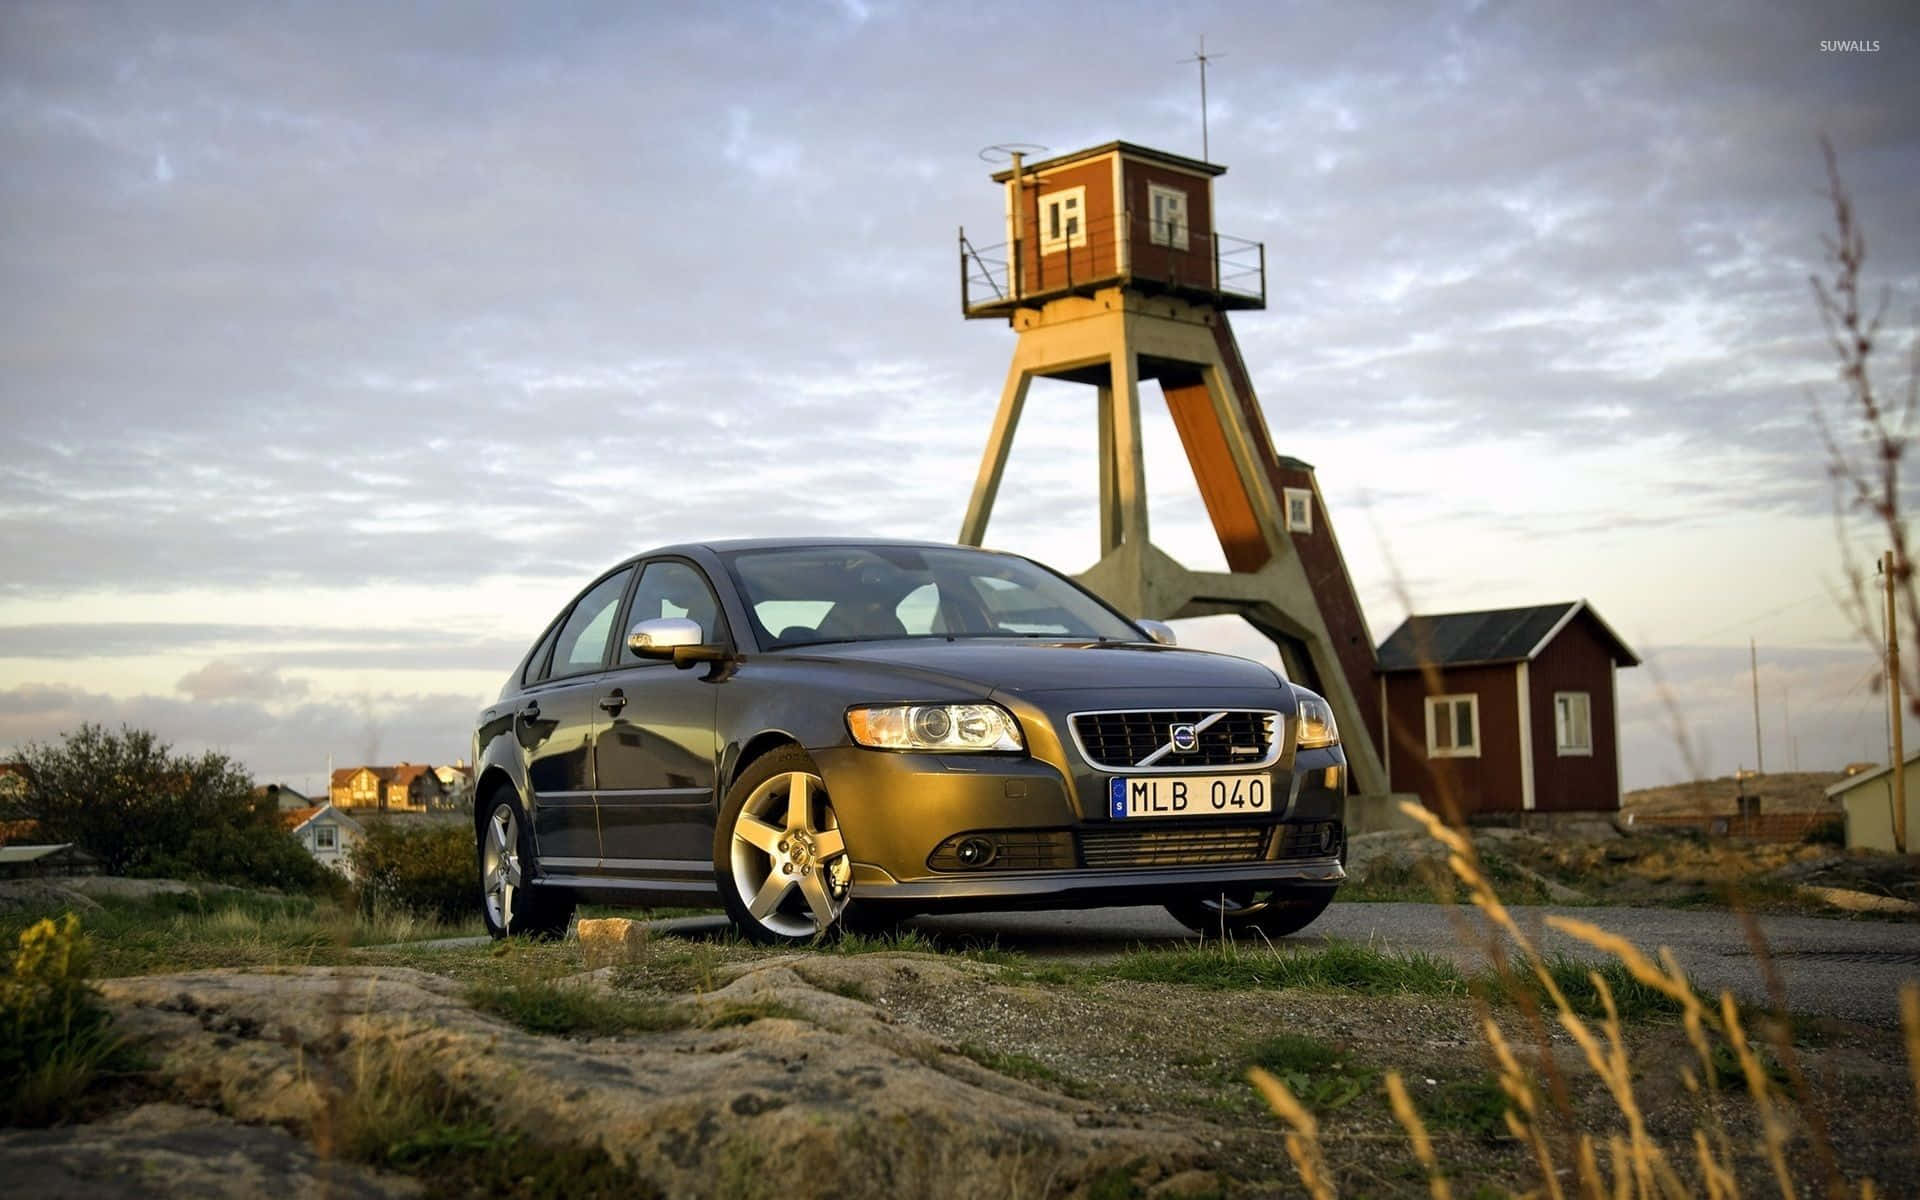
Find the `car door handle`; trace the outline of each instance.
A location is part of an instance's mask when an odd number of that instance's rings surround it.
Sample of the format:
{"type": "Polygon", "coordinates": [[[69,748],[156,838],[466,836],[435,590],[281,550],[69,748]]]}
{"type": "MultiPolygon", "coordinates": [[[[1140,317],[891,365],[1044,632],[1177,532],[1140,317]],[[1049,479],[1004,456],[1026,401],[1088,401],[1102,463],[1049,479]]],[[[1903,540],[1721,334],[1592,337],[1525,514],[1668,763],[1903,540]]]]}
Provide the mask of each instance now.
{"type": "Polygon", "coordinates": [[[625,706],[627,702],[622,689],[616,689],[598,701],[599,706],[610,715],[617,715],[625,706]]]}
{"type": "Polygon", "coordinates": [[[536,701],[530,701],[519,709],[518,714],[519,718],[526,721],[533,721],[538,719],[540,715],[540,704],[536,701]]]}

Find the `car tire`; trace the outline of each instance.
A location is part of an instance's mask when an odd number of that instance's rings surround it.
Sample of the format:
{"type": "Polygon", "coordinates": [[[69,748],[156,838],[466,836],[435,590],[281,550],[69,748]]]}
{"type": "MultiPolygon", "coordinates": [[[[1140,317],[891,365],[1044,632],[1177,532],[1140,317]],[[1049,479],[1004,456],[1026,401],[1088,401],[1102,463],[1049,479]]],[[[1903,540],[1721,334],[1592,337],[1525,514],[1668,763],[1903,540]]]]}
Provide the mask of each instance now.
{"type": "Polygon", "coordinates": [[[743,937],[758,944],[807,944],[840,934],[850,889],[850,864],[843,837],[822,777],[808,755],[797,747],[785,747],[754,760],[729,788],[717,819],[713,858],[716,883],[728,916],[743,937]]]}
{"type": "Polygon", "coordinates": [[[564,936],[575,909],[575,899],[570,893],[531,884],[538,867],[530,830],[522,808],[509,791],[495,791],[481,804],[487,818],[477,827],[477,857],[480,876],[483,920],[491,937],[528,936],[546,941],[564,936]]]}
{"type": "Polygon", "coordinates": [[[1228,889],[1212,896],[1200,896],[1169,903],[1165,906],[1168,913],[1190,929],[1203,935],[1221,936],[1256,930],[1271,938],[1290,936],[1306,928],[1322,914],[1334,899],[1335,888],[1228,889]]]}

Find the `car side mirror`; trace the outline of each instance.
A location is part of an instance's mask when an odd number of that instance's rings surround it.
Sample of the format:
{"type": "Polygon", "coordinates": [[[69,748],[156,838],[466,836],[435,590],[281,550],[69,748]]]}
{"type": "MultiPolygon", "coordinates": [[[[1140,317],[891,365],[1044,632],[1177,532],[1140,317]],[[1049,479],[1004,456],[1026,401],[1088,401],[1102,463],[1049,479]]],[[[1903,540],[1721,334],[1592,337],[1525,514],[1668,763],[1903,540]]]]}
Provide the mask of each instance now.
{"type": "Polygon", "coordinates": [[[703,638],[703,632],[698,622],[686,618],[664,617],[640,621],[634,625],[628,634],[627,647],[634,655],[644,658],[672,658],[677,647],[701,645],[703,638]]]}
{"type": "Polygon", "coordinates": [[[1138,627],[1145,631],[1153,642],[1167,646],[1176,646],[1178,642],[1174,630],[1166,623],[1154,620],[1141,619],[1135,622],[1138,627]]]}
{"type": "Polygon", "coordinates": [[[699,623],[690,619],[669,617],[644,620],[634,625],[628,634],[627,647],[636,657],[652,659],[670,659],[677,668],[686,669],[700,662],[724,662],[732,656],[724,644],[710,644],[703,642],[703,632],[699,623]]]}

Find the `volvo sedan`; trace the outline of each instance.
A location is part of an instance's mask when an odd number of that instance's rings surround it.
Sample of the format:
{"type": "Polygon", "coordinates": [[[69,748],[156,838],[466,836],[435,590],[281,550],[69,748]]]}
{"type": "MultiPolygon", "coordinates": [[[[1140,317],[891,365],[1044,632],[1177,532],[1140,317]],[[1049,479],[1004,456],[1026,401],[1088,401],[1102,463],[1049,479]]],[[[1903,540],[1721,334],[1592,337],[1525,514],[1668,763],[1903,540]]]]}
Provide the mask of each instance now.
{"type": "Polygon", "coordinates": [[[1275,937],[1300,930],[1325,910],[1341,880],[1346,767],[1329,704],[1252,660],[1176,647],[1165,625],[1128,619],[1066,577],[1021,556],[939,544],[811,539],[673,545],[621,563],[592,582],[550,622],[477,724],[476,834],[486,920],[493,935],[562,933],[577,902],[722,906],[743,936],[761,943],[801,942],[927,912],[1159,904],[1190,927],[1218,934],[1254,928],[1275,937]]]}

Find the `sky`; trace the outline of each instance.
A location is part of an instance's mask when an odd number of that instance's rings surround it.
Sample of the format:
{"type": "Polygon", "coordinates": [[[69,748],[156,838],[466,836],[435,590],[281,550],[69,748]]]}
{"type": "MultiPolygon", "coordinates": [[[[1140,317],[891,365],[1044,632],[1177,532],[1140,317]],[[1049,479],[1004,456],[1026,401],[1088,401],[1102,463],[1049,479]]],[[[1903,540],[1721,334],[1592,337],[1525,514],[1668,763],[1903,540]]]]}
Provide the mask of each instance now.
{"type": "MultiPolygon", "coordinates": [[[[1845,398],[1809,290],[1832,222],[1819,139],[1830,139],[1868,239],[1868,281],[1892,294],[1878,380],[1897,393],[1920,298],[1920,15],[1911,4],[813,3],[94,4],[15,1],[0,14],[0,750],[94,721],[151,728],[183,750],[220,749],[265,778],[317,789],[329,765],[465,756],[472,720],[549,617],[606,565],[653,545],[708,537],[825,534],[955,537],[1015,340],[1005,323],[961,319],[955,232],[1000,242],[1001,198],[982,148],[1023,142],[1065,152],[1118,138],[1198,157],[1202,130],[1195,50],[1204,34],[1218,230],[1265,243],[1268,307],[1232,318],[1278,450],[1313,463],[1377,643],[1406,615],[1586,599],[1646,661],[1618,677],[1626,786],[1682,781],[1756,763],[1748,640],[1757,647],[1763,765],[1811,770],[1886,758],[1886,719],[1872,643],[1840,606],[1848,556],[1870,563],[1884,539],[1836,508],[1814,410],[1845,398]]],[[[1097,553],[1094,394],[1064,382],[1034,387],[987,542],[1078,571],[1097,553]]],[[[1162,399],[1142,391],[1154,541],[1195,568],[1224,566],[1162,399]]],[[[1274,659],[1259,637],[1232,618],[1185,624],[1187,643],[1274,659]]]]}

